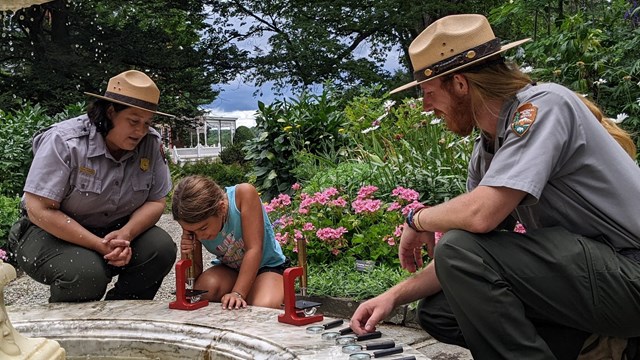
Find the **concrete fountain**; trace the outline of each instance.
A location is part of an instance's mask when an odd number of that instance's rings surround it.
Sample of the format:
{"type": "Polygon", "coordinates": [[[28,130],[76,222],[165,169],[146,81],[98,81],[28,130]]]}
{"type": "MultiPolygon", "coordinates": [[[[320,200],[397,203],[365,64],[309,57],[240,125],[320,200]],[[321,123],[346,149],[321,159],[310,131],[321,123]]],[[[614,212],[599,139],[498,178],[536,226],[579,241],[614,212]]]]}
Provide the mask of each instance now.
{"type": "MultiPolygon", "coordinates": [[[[18,333],[36,337],[36,341],[45,343],[47,349],[54,345],[65,348],[61,356],[44,354],[40,357],[0,357],[9,360],[19,359],[48,360],[64,359],[66,349],[66,360],[139,360],[143,359],[170,360],[196,359],[200,360],[219,359],[347,359],[347,354],[342,353],[342,347],[333,340],[324,340],[322,334],[305,331],[307,326],[296,326],[277,320],[282,310],[257,307],[235,310],[224,310],[217,304],[187,311],[170,308],[168,301],[97,301],[85,303],[61,303],[26,306],[8,306],[13,325],[5,318],[11,329],[10,333],[16,344],[20,345],[22,336],[18,333]]],[[[405,344],[396,343],[404,349],[402,356],[413,356],[417,359],[427,359],[424,355],[405,344]]],[[[15,276],[15,270],[8,264],[2,264],[3,278],[4,285],[15,276]]],[[[11,339],[6,336],[0,343],[0,349],[11,345],[11,339]]],[[[392,340],[394,334],[390,333],[382,335],[382,340],[392,340]]],[[[337,318],[324,318],[322,322],[335,322],[337,318]]]]}
{"type": "Polygon", "coordinates": [[[16,270],[9,264],[7,264],[0,260],[0,358],[4,360],[20,360],[24,359],[37,360],[65,360],[65,350],[61,347],[59,343],[53,340],[42,338],[28,338],[20,334],[13,326],[9,318],[4,305],[4,287],[12,280],[16,278],[16,270]]]}

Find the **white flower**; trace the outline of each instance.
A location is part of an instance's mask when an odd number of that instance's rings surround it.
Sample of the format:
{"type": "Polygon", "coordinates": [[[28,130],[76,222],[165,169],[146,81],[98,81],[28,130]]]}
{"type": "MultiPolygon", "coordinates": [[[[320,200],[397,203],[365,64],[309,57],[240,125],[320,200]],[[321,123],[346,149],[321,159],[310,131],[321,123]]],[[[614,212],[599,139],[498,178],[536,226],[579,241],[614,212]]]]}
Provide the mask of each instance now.
{"type": "Polygon", "coordinates": [[[388,112],[386,112],[384,113],[377,118],[374,122],[377,122],[375,121],[379,122],[385,118],[388,114],[388,112]]]}
{"type": "Polygon", "coordinates": [[[640,98],[637,98],[636,101],[639,106],[640,106],[640,98]]]}
{"type": "Polygon", "coordinates": [[[599,79],[598,80],[593,82],[594,85],[599,85],[606,84],[607,82],[607,80],[601,78],[599,79]]]}
{"type": "Polygon", "coordinates": [[[374,127],[370,127],[365,129],[361,131],[361,133],[365,134],[375,130],[379,128],[379,126],[372,126],[374,127]]]}
{"type": "Polygon", "coordinates": [[[623,122],[623,121],[629,117],[628,114],[624,113],[619,113],[621,114],[617,114],[617,116],[615,119],[611,119],[614,123],[619,124],[623,122]]]}
{"type": "Polygon", "coordinates": [[[391,108],[396,102],[392,100],[386,100],[383,105],[385,109],[386,112],[388,112],[392,109],[391,108]]]}
{"type": "Polygon", "coordinates": [[[430,123],[431,125],[440,124],[442,121],[442,119],[438,118],[434,118],[430,123]]]}
{"type": "Polygon", "coordinates": [[[533,67],[531,66],[526,66],[522,68],[521,67],[521,71],[526,74],[531,73],[533,71],[533,67]]]}
{"type": "Polygon", "coordinates": [[[432,116],[434,113],[434,111],[430,111],[426,112],[424,111],[420,113],[422,114],[420,115],[427,116],[432,116]]]}

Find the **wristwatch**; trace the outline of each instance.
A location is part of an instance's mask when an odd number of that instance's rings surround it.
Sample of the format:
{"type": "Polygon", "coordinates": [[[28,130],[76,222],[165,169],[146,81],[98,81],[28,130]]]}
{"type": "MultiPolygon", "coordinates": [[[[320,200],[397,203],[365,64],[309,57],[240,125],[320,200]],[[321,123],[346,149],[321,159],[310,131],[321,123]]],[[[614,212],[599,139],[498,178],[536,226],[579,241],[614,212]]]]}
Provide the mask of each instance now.
{"type": "MultiPolygon", "coordinates": [[[[413,209],[410,209],[406,217],[406,222],[408,226],[412,229],[417,232],[421,232],[425,230],[419,230],[416,226],[414,222],[414,217],[416,213],[415,209],[411,208],[413,209]]],[[[417,210],[420,211],[418,210],[423,209],[421,208],[417,210]]]]}

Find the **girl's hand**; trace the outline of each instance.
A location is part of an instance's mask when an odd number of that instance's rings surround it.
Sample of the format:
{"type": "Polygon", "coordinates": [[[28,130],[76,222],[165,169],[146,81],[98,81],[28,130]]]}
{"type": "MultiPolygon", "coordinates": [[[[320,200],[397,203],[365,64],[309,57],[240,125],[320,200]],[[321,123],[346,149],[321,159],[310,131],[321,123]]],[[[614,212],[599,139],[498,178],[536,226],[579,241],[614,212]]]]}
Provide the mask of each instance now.
{"type": "Polygon", "coordinates": [[[235,309],[246,308],[247,304],[242,295],[236,292],[232,292],[224,295],[221,299],[222,308],[231,310],[235,309]]]}
{"type": "Polygon", "coordinates": [[[195,248],[195,242],[196,242],[194,234],[192,232],[183,230],[181,237],[180,249],[182,254],[188,254],[192,253],[195,248]]]}

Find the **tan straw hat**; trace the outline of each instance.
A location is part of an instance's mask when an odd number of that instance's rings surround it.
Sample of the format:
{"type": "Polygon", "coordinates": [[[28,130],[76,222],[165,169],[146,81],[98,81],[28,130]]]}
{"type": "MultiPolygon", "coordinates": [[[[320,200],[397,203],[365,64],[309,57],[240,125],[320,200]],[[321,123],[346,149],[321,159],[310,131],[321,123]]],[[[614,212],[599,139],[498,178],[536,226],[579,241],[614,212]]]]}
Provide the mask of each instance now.
{"type": "Polygon", "coordinates": [[[496,38],[486,17],[476,14],[462,14],[443,17],[430,25],[409,45],[409,53],[414,72],[415,81],[394,89],[389,93],[395,93],[407,89],[416,85],[459,70],[482,61],[490,57],[522,44],[531,40],[529,38],[513,42],[503,46],[500,45],[500,39],[496,38]]]}
{"type": "Polygon", "coordinates": [[[85,94],[116,103],[134,107],[162,115],[173,117],[175,116],[157,111],[160,95],[160,91],[154,82],[145,73],[135,70],[130,70],[121,73],[111,78],[108,83],[104,96],[86,92],[85,94]]]}

